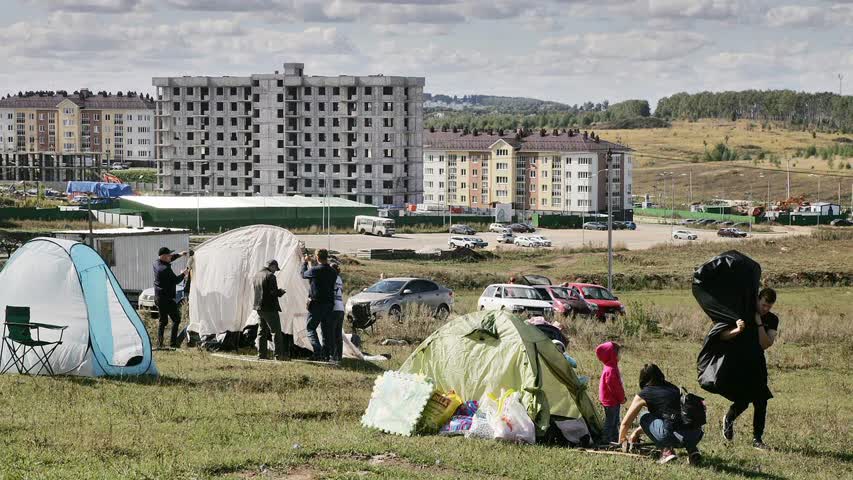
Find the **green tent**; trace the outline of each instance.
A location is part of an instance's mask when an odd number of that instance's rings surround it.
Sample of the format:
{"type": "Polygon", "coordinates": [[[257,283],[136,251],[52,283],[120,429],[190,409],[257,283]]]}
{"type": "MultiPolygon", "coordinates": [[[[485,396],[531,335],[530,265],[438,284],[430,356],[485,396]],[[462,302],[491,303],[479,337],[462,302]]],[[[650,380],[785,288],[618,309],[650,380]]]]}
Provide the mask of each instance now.
{"type": "Polygon", "coordinates": [[[437,330],[418,347],[400,368],[401,372],[422,374],[432,379],[439,390],[456,392],[465,400],[479,400],[487,391],[499,394],[502,388],[511,388],[522,393],[522,401],[538,428],[540,436],[547,430],[552,416],[574,418],[584,418],[593,436],[598,439],[602,424],[600,414],[569,364],[547,336],[517,316],[505,311],[479,311],[452,320],[437,330]]]}

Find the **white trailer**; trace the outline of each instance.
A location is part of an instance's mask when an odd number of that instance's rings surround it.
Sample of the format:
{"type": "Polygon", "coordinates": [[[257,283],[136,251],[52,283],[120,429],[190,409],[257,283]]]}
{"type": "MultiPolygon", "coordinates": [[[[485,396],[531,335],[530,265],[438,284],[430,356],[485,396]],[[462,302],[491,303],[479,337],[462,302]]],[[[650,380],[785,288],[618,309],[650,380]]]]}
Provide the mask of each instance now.
{"type": "MultiPolygon", "coordinates": [[[[110,267],[125,293],[134,301],[143,290],[153,286],[153,266],[159,249],[164,246],[179,252],[189,249],[189,230],[152,227],[134,228],[129,227],[97,230],[92,231],[93,247],[110,267]]],[[[54,231],[55,238],[68,239],[90,244],[90,235],[88,230],[54,231]]],[[[172,268],[178,274],[185,268],[186,258],[180,258],[173,263],[172,268]]]]}

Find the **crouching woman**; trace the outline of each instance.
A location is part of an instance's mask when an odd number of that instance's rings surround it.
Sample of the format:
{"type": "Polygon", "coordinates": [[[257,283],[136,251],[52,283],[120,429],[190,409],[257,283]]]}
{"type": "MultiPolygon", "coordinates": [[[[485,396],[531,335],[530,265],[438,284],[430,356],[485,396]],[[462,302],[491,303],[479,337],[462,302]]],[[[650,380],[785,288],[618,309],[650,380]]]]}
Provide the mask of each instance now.
{"type": "Polygon", "coordinates": [[[695,465],[702,461],[697,445],[704,435],[701,429],[685,428],[680,421],[681,401],[680,391],[676,386],[666,381],[664,374],[656,364],[646,364],[642,369],[639,376],[640,391],[634,398],[620,426],[619,440],[624,446],[626,442],[638,443],[641,434],[645,433],[662,452],[660,463],[666,463],[677,458],[674,448],[686,448],[688,455],[688,463],[695,465]],[[639,418],[640,427],[629,435],[630,427],[644,407],[649,411],[639,418]]]}

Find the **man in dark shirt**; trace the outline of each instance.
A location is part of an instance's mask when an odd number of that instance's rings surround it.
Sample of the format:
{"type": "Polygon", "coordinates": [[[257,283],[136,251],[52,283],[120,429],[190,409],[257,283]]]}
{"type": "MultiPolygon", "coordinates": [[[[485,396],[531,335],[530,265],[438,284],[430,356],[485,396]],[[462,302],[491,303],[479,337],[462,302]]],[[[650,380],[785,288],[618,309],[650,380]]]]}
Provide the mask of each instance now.
{"type": "Polygon", "coordinates": [[[176,255],[169,247],[161,247],[158,252],[158,258],[153,264],[154,278],[155,302],[159,313],[158,348],[163,348],[165,329],[171,317],[172,323],[170,345],[176,349],[178,345],[178,332],[181,316],[179,308],[176,302],[176,287],[184,278],[186,270],[179,275],[175,274],[171,267],[171,263],[182,256],[186,255],[186,251],[176,255]]]}
{"type": "Polygon", "coordinates": [[[259,315],[259,341],[258,354],[260,359],[268,359],[268,342],[272,338],[274,345],[275,360],[284,361],[290,360],[290,350],[282,333],[281,329],[279,297],[285,295],[285,290],[278,288],[275,272],[279,271],[279,266],[277,260],[270,260],[265,268],[259,271],[253,278],[254,294],[254,303],[253,307],[259,315]]]}
{"type": "Polygon", "coordinates": [[[332,344],[333,314],[335,294],[335,286],[338,274],[329,264],[328,251],[324,249],[320,249],[315,252],[318,264],[314,265],[309,255],[305,256],[301,271],[303,278],[310,281],[308,312],[307,334],[312,347],[313,353],[310,360],[319,361],[328,361],[330,357],[332,344]],[[320,343],[316,330],[318,326],[322,329],[324,345],[320,343]]]}
{"type": "MultiPolygon", "coordinates": [[[[766,350],[773,345],[778,334],[779,324],[779,318],[770,311],[777,300],[777,293],[771,288],[765,288],[760,291],[757,301],[757,312],[754,319],[758,332],[758,340],[762,350],[766,350]]],[[[766,421],[767,399],[761,398],[752,400],[754,410],[753,423],[753,446],[760,450],[768,450],[767,446],[763,441],[763,435],[766,421]]],[[[728,442],[734,439],[734,423],[738,416],[748,408],[750,401],[732,403],[723,421],[723,435],[728,442]]],[[[741,333],[746,327],[743,321],[739,320],[735,329],[723,335],[733,337],[741,333]]]]}

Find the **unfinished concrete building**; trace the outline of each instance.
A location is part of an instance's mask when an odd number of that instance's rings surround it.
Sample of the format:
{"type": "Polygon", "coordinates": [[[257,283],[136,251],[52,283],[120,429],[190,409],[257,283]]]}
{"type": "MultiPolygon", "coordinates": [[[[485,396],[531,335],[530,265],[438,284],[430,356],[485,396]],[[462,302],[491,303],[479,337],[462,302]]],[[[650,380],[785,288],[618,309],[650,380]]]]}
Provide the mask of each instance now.
{"type": "Polygon", "coordinates": [[[422,198],[423,88],[425,78],[382,76],[306,76],[301,63],[286,63],[282,72],[241,77],[173,77],[152,79],[156,88],[155,137],[160,187],[164,192],[224,196],[279,195],[332,196],[375,205],[401,205],[420,202],[422,198]]]}

